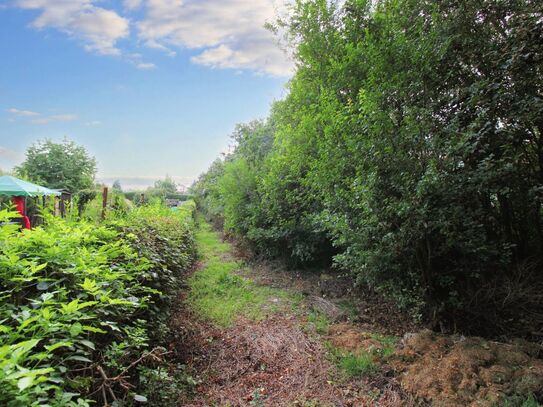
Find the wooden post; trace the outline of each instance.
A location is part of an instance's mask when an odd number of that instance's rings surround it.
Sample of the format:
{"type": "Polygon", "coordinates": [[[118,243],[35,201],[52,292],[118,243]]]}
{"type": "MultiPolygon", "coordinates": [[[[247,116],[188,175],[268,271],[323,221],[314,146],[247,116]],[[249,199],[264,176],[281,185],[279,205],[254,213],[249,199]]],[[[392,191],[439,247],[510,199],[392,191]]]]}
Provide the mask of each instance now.
{"type": "Polygon", "coordinates": [[[140,198],[140,204],[143,205],[144,203],[145,198],[145,194],[143,193],[141,193],[140,198]]]}
{"type": "Polygon", "coordinates": [[[66,214],[65,202],[62,196],[62,194],[59,199],[59,208],[60,216],[63,218],[65,218],[66,214]]]}
{"type": "Polygon", "coordinates": [[[104,187],[103,190],[103,194],[102,192],[103,197],[102,210],[102,216],[101,214],[102,219],[105,219],[106,213],[107,204],[108,194],[108,187],[104,187]]]}

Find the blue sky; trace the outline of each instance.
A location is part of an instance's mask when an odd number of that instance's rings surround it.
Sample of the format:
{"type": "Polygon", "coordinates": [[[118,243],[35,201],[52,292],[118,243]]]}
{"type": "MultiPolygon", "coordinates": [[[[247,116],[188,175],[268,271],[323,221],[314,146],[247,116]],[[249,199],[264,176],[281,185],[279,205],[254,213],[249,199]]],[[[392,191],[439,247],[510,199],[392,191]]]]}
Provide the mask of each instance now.
{"type": "Polygon", "coordinates": [[[274,18],[278,6],[269,0],[0,0],[0,169],[8,170],[23,159],[25,149],[36,140],[47,138],[58,140],[67,137],[85,146],[99,162],[98,180],[110,182],[118,178],[126,187],[143,187],[168,173],[185,186],[207,167],[229,144],[229,135],[237,123],[265,117],[272,101],[284,97],[284,85],[292,70],[292,65],[263,25],[274,18]]]}

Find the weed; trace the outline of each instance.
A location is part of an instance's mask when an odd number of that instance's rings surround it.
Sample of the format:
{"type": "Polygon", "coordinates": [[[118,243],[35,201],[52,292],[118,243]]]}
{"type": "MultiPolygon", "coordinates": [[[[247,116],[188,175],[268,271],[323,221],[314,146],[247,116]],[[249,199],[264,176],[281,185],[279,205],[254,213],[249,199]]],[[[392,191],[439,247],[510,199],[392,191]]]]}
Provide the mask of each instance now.
{"type": "Polygon", "coordinates": [[[496,406],[503,407],[541,407],[541,406],[536,399],[532,393],[526,397],[518,394],[509,397],[505,400],[497,404],[496,406]]]}
{"type": "Polygon", "coordinates": [[[376,364],[374,360],[374,356],[370,353],[362,352],[364,353],[356,354],[350,352],[339,356],[338,365],[345,373],[349,377],[356,377],[369,375],[375,372],[377,368],[376,364]]]}
{"type": "Polygon", "coordinates": [[[342,300],[337,304],[342,311],[344,312],[348,319],[352,320],[356,318],[358,315],[358,311],[355,304],[352,301],[348,300],[342,300]]]}
{"type": "Polygon", "coordinates": [[[261,389],[257,389],[253,392],[252,399],[249,404],[251,406],[260,407],[264,407],[264,400],[265,396],[261,393],[261,389]]]}
{"type": "Polygon", "coordinates": [[[314,326],[316,332],[321,335],[327,335],[330,327],[331,323],[330,319],[324,314],[320,312],[316,311],[311,311],[308,315],[308,322],[314,326]]]}
{"type": "Polygon", "coordinates": [[[361,350],[356,352],[343,350],[334,346],[328,341],[324,342],[331,359],[348,378],[364,376],[369,376],[375,373],[378,368],[378,364],[393,354],[395,350],[395,345],[398,339],[396,337],[374,334],[370,337],[384,346],[381,348],[372,348],[365,350],[361,350]]]}
{"type": "Polygon", "coordinates": [[[394,336],[388,336],[377,334],[371,334],[371,338],[377,341],[383,345],[383,349],[377,350],[381,358],[385,359],[389,357],[394,354],[396,347],[396,343],[397,345],[399,339],[394,336]]]}

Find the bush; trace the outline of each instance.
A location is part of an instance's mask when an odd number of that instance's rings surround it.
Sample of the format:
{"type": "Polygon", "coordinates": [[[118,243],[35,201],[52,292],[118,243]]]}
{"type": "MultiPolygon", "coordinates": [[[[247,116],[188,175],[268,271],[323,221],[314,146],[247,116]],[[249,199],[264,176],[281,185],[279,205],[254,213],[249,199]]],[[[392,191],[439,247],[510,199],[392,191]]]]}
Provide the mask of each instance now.
{"type": "MultiPolygon", "coordinates": [[[[87,405],[91,399],[123,400],[129,404],[139,385],[137,378],[128,379],[132,361],[160,360],[160,338],[165,335],[163,328],[176,286],[183,272],[189,268],[194,258],[191,207],[176,213],[157,206],[140,208],[125,219],[112,221],[99,225],[47,217],[45,226],[21,232],[11,225],[0,227],[0,352],[0,404],[8,406],[48,405],[52,406],[87,405]],[[105,378],[120,378],[104,382],[105,378]],[[99,391],[104,384],[104,392],[99,391]]],[[[14,215],[4,209],[0,214],[0,222],[14,215]]]]}
{"type": "MultiPolygon", "coordinates": [[[[489,308],[503,300],[503,290],[496,290],[484,305],[471,300],[478,287],[497,286],[511,280],[517,269],[527,263],[539,271],[543,264],[542,156],[543,136],[543,70],[542,10],[537,1],[456,1],[424,2],[413,0],[295,1],[287,18],[278,24],[285,34],[297,63],[297,72],[289,84],[289,96],[274,105],[268,120],[240,127],[234,134],[235,150],[201,177],[194,188],[200,206],[212,218],[224,220],[225,228],[248,242],[257,254],[285,257],[297,266],[333,258],[336,267],[351,271],[356,280],[393,296],[402,305],[433,322],[476,331],[482,327],[478,320],[471,325],[477,307],[489,308]]],[[[541,324],[540,313],[536,322],[526,325],[524,333],[541,324]]],[[[537,285],[543,280],[539,272],[537,285]]]]}

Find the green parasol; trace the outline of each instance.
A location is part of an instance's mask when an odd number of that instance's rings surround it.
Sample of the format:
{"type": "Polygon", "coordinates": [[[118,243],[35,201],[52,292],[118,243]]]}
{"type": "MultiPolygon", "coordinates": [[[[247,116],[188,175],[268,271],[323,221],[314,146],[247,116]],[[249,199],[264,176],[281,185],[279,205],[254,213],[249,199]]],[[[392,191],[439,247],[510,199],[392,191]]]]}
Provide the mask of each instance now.
{"type": "Polygon", "coordinates": [[[41,186],[16,178],[12,176],[0,176],[0,195],[7,196],[18,196],[31,197],[53,195],[58,196],[62,194],[57,191],[41,186]]]}

